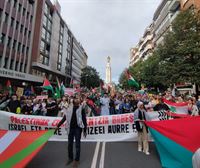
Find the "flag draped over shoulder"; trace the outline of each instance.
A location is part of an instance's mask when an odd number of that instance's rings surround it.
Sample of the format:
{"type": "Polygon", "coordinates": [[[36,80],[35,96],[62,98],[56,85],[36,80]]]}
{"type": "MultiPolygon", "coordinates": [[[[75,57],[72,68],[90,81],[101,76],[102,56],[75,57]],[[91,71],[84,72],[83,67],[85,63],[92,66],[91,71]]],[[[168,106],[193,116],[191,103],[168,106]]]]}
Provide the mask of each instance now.
{"type": "Polygon", "coordinates": [[[139,84],[131,75],[127,69],[126,72],[126,76],[128,81],[128,85],[134,87],[139,88],[139,84]]]}
{"type": "Polygon", "coordinates": [[[48,90],[50,90],[53,94],[54,92],[53,88],[48,79],[45,78],[43,84],[42,88],[48,90]]]}
{"type": "Polygon", "coordinates": [[[189,117],[187,118],[170,120],[160,121],[150,121],[146,122],[147,125],[155,141],[156,146],[159,153],[162,165],[162,167],[169,168],[192,168],[192,157],[193,155],[200,146],[200,117],[189,117]]]}
{"type": "Polygon", "coordinates": [[[31,131],[27,132],[17,131],[12,131],[0,130],[0,167],[5,168],[18,168],[25,167],[31,160],[40,150],[51,136],[53,135],[54,131],[55,130],[41,131],[31,131]]]}
{"type": "Polygon", "coordinates": [[[163,102],[167,105],[169,105],[167,106],[171,109],[169,110],[176,113],[184,114],[188,114],[188,104],[185,102],[179,103],[175,103],[165,99],[163,99],[163,102]]]}

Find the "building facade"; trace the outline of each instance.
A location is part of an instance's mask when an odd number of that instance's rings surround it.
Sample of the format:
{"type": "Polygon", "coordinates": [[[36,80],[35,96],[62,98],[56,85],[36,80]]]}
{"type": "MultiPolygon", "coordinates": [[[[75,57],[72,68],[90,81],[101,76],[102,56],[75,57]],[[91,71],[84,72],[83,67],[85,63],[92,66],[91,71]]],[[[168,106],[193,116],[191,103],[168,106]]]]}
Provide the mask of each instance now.
{"type": "Polygon", "coordinates": [[[192,8],[196,8],[194,9],[200,10],[200,1],[198,0],[181,0],[181,8],[182,10],[186,10],[192,8]]]}
{"type": "Polygon", "coordinates": [[[53,3],[49,0],[1,0],[0,3],[0,78],[4,79],[8,78],[19,85],[26,81],[28,85],[37,85],[43,82],[44,77],[46,77],[53,83],[55,83],[57,77],[66,84],[70,83],[71,79],[75,79],[78,83],[80,80],[81,71],[87,64],[87,55],[81,44],[76,39],[61,16],[61,8],[58,2],[53,3]]]}
{"type": "Polygon", "coordinates": [[[40,77],[34,76],[29,73],[31,58],[31,53],[34,30],[36,10],[36,3],[32,0],[1,0],[0,3],[0,61],[0,76],[2,83],[8,78],[12,78],[17,85],[19,80],[24,81],[35,81],[42,82],[42,79],[40,77]]]}
{"type": "Polygon", "coordinates": [[[73,41],[72,45],[73,43],[72,58],[73,59],[72,66],[72,77],[74,84],[80,84],[80,80],[82,71],[82,69],[86,67],[87,63],[87,57],[88,59],[87,55],[82,46],[76,39],[73,35],[73,41]]]}
{"type": "Polygon", "coordinates": [[[180,0],[162,0],[162,1],[156,10],[153,17],[153,28],[154,40],[153,38],[154,45],[155,47],[162,43],[165,35],[167,32],[172,30],[172,26],[171,25],[173,21],[176,17],[180,11],[180,0]]]}
{"type": "Polygon", "coordinates": [[[130,59],[129,66],[133,66],[134,64],[140,60],[146,60],[152,53],[154,48],[153,41],[153,26],[152,24],[146,28],[142,38],[139,41],[139,42],[136,47],[130,49],[130,59]]]}
{"type": "Polygon", "coordinates": [[[87,55],[85,51],[81,45],[76,39],[71,31],[65,22],[60,15],[61,9],[59,4],[56,0],[56,5],[52,4],[50,0],[42,0],[38,2],[37,10],[36,25],[34,39],[32,53],[33,57],[32,58],[32,64],[31,73],[37,76],[45,76],[52,82],[56,82],[56,78],[57,78],[67,84],[69,84],[72,79],[77,83],[80,83],[80,79],[82,70],[87,64],[87,55]]]}

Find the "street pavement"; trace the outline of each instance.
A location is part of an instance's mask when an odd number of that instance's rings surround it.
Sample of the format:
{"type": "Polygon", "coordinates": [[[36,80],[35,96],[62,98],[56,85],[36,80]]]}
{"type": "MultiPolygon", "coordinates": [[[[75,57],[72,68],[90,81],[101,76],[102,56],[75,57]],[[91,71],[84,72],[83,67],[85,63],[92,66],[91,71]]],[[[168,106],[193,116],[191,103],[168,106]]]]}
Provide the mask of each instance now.
{"type": "MultiPolygon", "coordinates": [[[[155,147],[154,143],[150,143],[150,152],[151,154],[147,156],[143,153],[137,151],[137,143],[135,142],[82,142],[81,147],[81,156],[79,168],[161,168],[159,157],[155,147]]],[[[45,146],[29,164],[27,168],[70,168],[73,166],[66,166],[67,158],[67,142],[48,142],[45,146]]]]}

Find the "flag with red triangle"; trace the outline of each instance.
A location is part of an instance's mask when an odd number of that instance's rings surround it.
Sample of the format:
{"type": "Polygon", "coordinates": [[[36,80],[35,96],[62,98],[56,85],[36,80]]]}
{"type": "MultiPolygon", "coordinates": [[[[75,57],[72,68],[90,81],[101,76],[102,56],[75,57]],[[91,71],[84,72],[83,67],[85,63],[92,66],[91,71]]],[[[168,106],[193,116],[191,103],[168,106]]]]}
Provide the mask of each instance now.
{"type": "Polygon", "coordinates": [[[52,86],[47,78],[45,78],[43,84],[42,88],[48,90],[50,90],[53,94],[54,92],[53,87],[52,86]]]}
{"type": "Polygon", "coordinates": [[[125,71],[128,82],[128,85],[134,87],[139,88],[139,84],[131,75],[127,69],[126,71],[125,71]]]}
{"type": "Polygon", "coordinates": [[[200,117],[188,117],[186,118],[179,119],[160,121],[150,121],[146,122],[147,126],[148,126],[152,136],[154,140],[161,159],[162,167],[171,168],[192,168],[192,159],[193,155],[200,147],[200,117]]]}
{"type": "Polygon", "coordinates": [[[0,167],[5,168],[20,168],[25,167],[42,148],[50,137],[54,134],[54,130],[38,131],[30,131],[26,132],[20,131],[14,131],[0,130],[0,167]]]}

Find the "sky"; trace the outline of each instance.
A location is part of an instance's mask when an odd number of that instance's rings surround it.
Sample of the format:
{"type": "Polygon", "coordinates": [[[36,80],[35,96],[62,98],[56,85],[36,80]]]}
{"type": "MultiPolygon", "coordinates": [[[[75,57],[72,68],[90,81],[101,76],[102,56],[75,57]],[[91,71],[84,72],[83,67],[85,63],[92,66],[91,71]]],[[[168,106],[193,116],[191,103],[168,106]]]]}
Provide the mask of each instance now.
{"type": "Polygon", "coordinates": [[[112,81],[118,82],[119,77],[122,72],[129,64],[130,48],[136,46],[139,40],[142,36],[146,27],[152,22],[153,15],[161,0],[59,0],[61,7],[61,15],[75,36],[78,41],[82,44],[88,56],[88,65],[89,65],[97,69],[102,79],[105,80],[105,74],[106,60],[107,56],[111,56],[112,81]]]}

